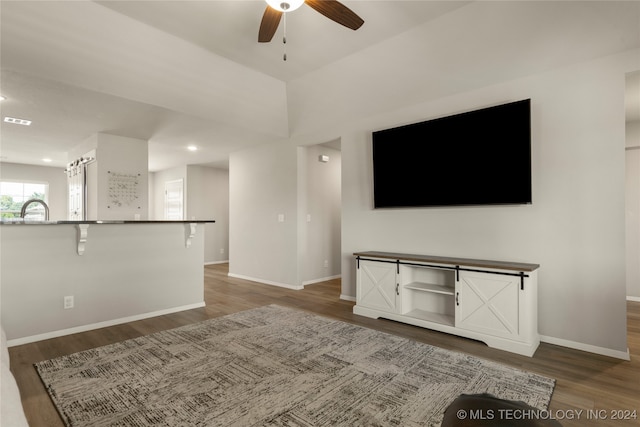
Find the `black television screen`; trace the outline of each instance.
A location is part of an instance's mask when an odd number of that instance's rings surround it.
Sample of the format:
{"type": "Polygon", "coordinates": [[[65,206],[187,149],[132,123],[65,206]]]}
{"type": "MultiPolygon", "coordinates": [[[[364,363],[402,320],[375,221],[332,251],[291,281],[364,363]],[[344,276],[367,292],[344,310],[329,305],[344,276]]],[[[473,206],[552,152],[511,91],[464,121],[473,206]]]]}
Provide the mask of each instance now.
{"type": "Polygon", "coordinates": [[[376,131],[372,133],[374,200],[375,208],[512,204],[528,204],[532,202],[531,176],[531,138],[530,99],[528,99],[384,130],[376,131]]]}

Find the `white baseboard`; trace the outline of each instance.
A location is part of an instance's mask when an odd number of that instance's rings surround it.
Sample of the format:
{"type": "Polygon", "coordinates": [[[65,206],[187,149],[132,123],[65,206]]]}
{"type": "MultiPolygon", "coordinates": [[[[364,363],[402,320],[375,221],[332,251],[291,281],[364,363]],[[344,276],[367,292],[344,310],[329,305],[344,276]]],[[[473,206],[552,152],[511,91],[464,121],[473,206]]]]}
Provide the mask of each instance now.
{"type": "Polygon", "coordinates": [[[588,352],[602,355],[624,360],[630,360],[630,354],[628,348],[626,352],[591,345],[558,338],[546,336],[540,336],[541,342],[552,344],[575,349],[588,352]]]}
{"type": "Polygon", "coordinates": [[[251,277],[232,273],[228,273],[228,276],[231,277],[250,281],[270,285],[275,286],[282,287],[295,290],[301,290],[305,287],[301,285],[293,285],[287,284],[266,280],[251,277]]]}
{"type": "Polygon", "coordinates": [[[640,302],[640,297],[632,296],[627,296],[626,299],[627,301],[640,302]]]}
{"type": "Polygon", "coordinates": [[[217,261],[205,262],[204,265],[208,265],[223,264],[229,263],[229,260],[224,260],[220,261],[217,261]]]}
{"type": "Polygon", "coordinates": [[[340,298],[341,300],[345,300],[355,302],[356,300],[356,298],[354,297],[342,294],[341,293],[340,298]]]}
{"type": "Polygon", "coordinates": [[[96,323],[60,330],[45,333],[26,337],[8,340],[6,346],[11,347],[49,339],[88,331],[144,319],[160,316],[177,312],[200,308],[205,306],[204,300],[203,302],[187,305],[151,312],[96,323]]]}
{"type": "Polygon", "coordinates": [[[335,276],[330,276],[316,279],[307,281],[303,281],[302,284],[304,286],[317,283],[323,282],[336,279],[341,278],[341,275],[333,275],[335,276]]]}

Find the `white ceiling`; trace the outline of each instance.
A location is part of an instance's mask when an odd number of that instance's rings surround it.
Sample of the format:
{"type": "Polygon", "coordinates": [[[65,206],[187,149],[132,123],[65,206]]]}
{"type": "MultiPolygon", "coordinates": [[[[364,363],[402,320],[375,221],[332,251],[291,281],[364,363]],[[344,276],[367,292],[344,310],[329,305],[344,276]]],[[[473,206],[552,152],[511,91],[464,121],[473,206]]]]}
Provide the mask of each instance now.
{"type": "MultiPolygon", "coordinates": [[[[61,167],[68,161],[67,152],[93,134],[101,132],[149,140],[150,170],[159,170],[186,164],[208,164],[225,167],[230,152],[284,138],[289,135],[288,110],[293,108],[287,95],[287,86],[346,58],[354,57],[415,28],[427,25],[474,2],[444,1],[343,1],[366,21],[364,26],[355,32],[338,25],[304,5],[287,17],[287,62],[283,61],[282,23],[271,44],[257,44],[257,33],[266,4],[261,0],[88,1],[2,1],[0,5],[1,23],[1,92],[7,99],[0,104],[2,115],[33,120],[31,127],[0,123],[0,161],[41,165],[44,157],[52,158],[52,165],[61,167]],[[201,149],[194,153],[185,150],[190,143],[201,149]]],[[[582,35],[586,28],[593,28],[592,15],[585,13],[579,30],[554,21],[554,27],[582,35]]],[[[637,33],[622,31],[618,45],[637,46],[637,33]]],[[[553,42],[552,33],[543,27],[538,39],[553,42]]],[[[594,51],[606,52],[594,42],[594,51]]],[[[630,16],[631,25],[638,19],[630,16]]],[[[505,70],[495,70],[498,76],[505,70]]]]}
{"type": "Polygon", "coordinates": [[[443,14],[465,5],[471,1],[341,1],[365,20],[365,25],[355,32],[331,21],[305,5],[287,15],[287,42],[288,62],[283,61],[282,22],[271,43],[257,43],[258,30],[266,5],[263,0],[253,1],[194,1],[183,0],[179,1],[151,1],[123,1],[97,1],[101,5],[148,25],[178,37],[221,56],[284,81],[289,81],[405,31],[415,26],[432,20],[443,14]]]}

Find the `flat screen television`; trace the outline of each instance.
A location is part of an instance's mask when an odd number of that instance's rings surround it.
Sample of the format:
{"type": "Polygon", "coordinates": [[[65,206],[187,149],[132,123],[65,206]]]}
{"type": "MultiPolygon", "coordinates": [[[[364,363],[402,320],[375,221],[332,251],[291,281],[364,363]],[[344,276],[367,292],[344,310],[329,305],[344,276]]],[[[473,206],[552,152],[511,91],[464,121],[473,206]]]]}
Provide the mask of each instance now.
{"type": "Polygon", "coordinates": [[[531,153],[531,128],[530,99],[526,99],[408,125],[372,132],[374,208],[518,204],[532,204],[531,153]]]}

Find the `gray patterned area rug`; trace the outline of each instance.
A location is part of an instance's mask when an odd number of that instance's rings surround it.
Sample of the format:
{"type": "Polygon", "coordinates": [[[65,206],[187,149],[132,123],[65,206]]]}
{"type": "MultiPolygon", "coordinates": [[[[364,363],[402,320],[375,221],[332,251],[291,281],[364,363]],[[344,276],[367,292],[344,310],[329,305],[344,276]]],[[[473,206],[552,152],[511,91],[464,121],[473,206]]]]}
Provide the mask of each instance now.
{"type": "Polygon", "coordinates": [[[440,426],[445,408],[461,393],[490,393],[500,398],[523,401],[539,409],[547,409],[555,383],[552,379],[460,353],[449,351],[407,339],[293,309],[270,305],[37,363],[36,369],[67,426],[440,426]]]}

